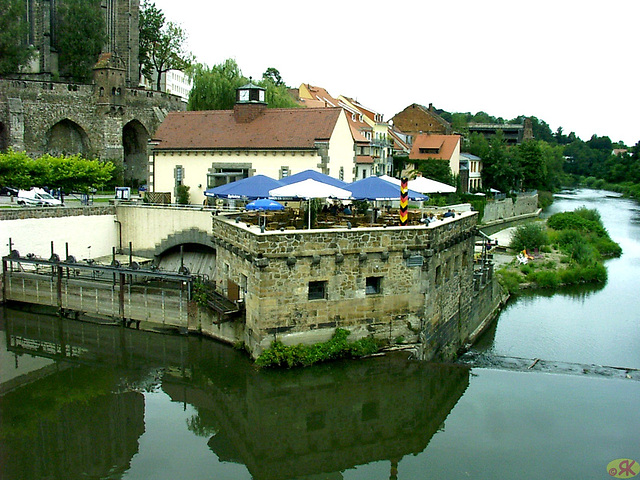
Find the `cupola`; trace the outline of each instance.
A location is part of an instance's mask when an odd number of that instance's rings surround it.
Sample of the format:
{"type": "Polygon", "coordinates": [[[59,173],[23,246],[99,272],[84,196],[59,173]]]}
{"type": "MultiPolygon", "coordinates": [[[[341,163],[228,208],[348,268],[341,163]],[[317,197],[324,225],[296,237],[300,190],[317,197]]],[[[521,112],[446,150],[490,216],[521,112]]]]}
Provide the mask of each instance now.
{"type": "Polygon", "coordinates": [[[265,89],[259,86],[252,83],[250,77],[250,82],[243,86],[238,88],[236,94],[236,103],[265,103],[265,89]]]}

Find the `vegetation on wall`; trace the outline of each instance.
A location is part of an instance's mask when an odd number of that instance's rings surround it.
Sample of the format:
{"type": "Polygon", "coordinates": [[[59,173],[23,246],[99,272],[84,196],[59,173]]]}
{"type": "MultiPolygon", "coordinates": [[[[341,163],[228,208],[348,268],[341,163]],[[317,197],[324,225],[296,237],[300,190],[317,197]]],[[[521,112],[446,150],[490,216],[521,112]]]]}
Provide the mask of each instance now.
{"type": "Polygon", "coordinates": [[[0,0],[0,43],[0,75],[5,75],[18,72],[20,67],[26,65],[29,61],[33,54],[33,50],[23,42],[28,27],[24,17],[24,2],[20,0],[0,0]]]}
{"type": "Polygon", "coordinates": [[[63,0],[60,5],[59,10],[58,24],[56,28],[56,47],[59,53],[59,68],[62,75],[68,76],[76,81],[86,83],[92,79],[94,67],[105,43],[106,39],[104,16],[101,10],[101,0],[63,0]]]}
{"type": "Polygon", "coordinates": [[[256,364],[261,367],[284,367],[288,368],[312,365],[316,363],[345,358],[356,358],[370,355],[380,350],[380,343],[369,336],[353,342],[348,342],[349,331],[338,327],[329,341],[310,345],[297,345],[287,346],[279,341],[274,341],[269,349],[265,350],[256,360],[256,364]]]}

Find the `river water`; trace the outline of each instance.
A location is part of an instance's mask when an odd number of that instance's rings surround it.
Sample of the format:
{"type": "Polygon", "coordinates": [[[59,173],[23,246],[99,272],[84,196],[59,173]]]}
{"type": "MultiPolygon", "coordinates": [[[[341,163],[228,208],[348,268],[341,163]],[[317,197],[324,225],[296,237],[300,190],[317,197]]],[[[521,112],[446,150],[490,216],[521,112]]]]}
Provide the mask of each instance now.
{"type": "Polygon", "coordinates": [[[623,257],[605,262],[610,276],[605,286],[571,289],[551,295],[528,295],[512,301],[475,347],[456,364],[444,365],[411,361],[402,353],[357,361],[332,363],[302,370],[278,372],[257,370],[241,352],[206,339],[165,335],[71,321],[7,308],[2,312],[0,346],[0,479],[383,479],[516,478],[545,479],[608,478],[607,465],[616,458],[640,459],[640,343],[640,207],[632,201],[607,196],[607,192],[582,190],[559,196],[549,212],[572,210],[582,205],[599,210],[613,239],[623,246],[623,257]]]}

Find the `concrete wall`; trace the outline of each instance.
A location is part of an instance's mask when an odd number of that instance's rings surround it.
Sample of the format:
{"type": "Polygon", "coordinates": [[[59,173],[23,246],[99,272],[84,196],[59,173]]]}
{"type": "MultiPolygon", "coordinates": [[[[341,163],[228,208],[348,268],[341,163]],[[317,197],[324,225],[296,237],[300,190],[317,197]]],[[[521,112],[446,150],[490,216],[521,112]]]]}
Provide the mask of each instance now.
{"type": "Polygon", "coordinates": [[[403,227],[261,232],[256,228],[221,217],[213,217],[213,239],[217,252],[216,282],[224,287],[230,280],[245,289],[246,321],[245,342],[255,357],[276,338],[287,344],[312,343],[327,340],[338,327],[349,328],[355,338],[373,335],[393,343],[401,336],[406,341],[417,341],[420,331],[437,329],[456,315],[463,306],[469,311],[472,296],[474,231],[477,218],[475,212],[467,212],[427,227],[403,227]],[[324,282],[326,298],[309,299],[310,282],[324,282]],[[380,293],[368,293],[366,285],[379,277],[380,293]]]}
{"type": "Polygon", "coordinates": [[[12,248],[18,250],[22,256],[31,253],[43,258],[49,258],[51,254],[51,241],[53,241],[55,251],[61,258],[65,258],[65,243],[69,243],[69,253],[78,259],[91,258],[112,254],[112,247],[117,246],[118,236],[115,209],[111,207],[86,207],[84,208],[37,208],[9,209],[0,211],[0,252],[4,255],[9,253],[9,237],[13,244],[12,248]]]}
{"type": "Polygon", "coordinates": [[[180,243],[198,243],[208,236],[211,230],[212,211],[189,208],[120,205],[116,206],[116,215],[122,226],[122,248],[127,249],[131,241],[134,254],[151,258],[180,243]]]}

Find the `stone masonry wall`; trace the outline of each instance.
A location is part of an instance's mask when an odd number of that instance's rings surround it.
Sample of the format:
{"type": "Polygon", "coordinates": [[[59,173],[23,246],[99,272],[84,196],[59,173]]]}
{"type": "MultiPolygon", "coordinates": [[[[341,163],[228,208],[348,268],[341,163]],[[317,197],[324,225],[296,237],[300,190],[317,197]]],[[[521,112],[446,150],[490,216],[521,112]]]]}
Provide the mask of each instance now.
{"type": "Polygon", "coordinates": [[[373,334],[393,343],[401,337],[406,341],[417,341],[419,333],[424,329],[437,328],[471,300],[474,234],[477,218],[475,212],[468,212],[430,227],[405,227],[314,230],[288,232],[264,232],[223,217],[213,217],[213,241],[217,250],[217,282],[225,286],[228,280],[245,287],[246,323],[245,342],[255,357],[277,337],[285,343],[313,343],[328,339],[337,327],[349,328],[354,339],[373,334]],[[324,298],[309,299],[310,283],[320,282],[324,289],[324,298]]]}
{"type": "Polygon", "coordinates": [[[538,195],[518,195],[515,199],[507,198],[503,200],[487,202],[484,209],[482,223],[487,223],[533,213],[537,211],[538,195]]]}

